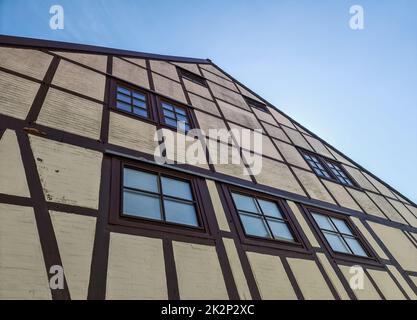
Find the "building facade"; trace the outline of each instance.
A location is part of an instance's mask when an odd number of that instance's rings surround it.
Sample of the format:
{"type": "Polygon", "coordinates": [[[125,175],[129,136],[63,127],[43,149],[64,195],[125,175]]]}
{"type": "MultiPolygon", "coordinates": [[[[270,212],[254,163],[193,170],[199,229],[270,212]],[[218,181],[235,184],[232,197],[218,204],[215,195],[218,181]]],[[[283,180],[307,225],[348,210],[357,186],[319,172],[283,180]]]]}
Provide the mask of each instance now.
{"type": "Polygon", "coordinates": [[[263,99],[208,60],[156,55],[74,44],[0,36],[0,299],[413,299],[417,299],[417,205],[263,99]],[[259,151],[232,134],[226,138],[212,134],[209,129],[262,130],[262,169],[255,173],[249,159],[259,151]],[[206,152],[193,164],[186,156],[190,145],[206,152]],[[240,161],[212,161],[222,147],[240,161]],[[188,134],[194,128],[204,129],[204,138],[188,134]]]}

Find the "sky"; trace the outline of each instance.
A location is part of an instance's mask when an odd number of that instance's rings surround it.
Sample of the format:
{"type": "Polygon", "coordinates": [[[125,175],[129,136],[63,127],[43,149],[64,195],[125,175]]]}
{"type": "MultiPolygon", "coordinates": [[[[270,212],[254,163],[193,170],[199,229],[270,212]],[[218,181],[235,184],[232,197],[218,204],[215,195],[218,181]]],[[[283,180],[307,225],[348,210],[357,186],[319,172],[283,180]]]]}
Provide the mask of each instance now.
{"type": "Polygon", "coordinates": [[[0,34],[64,41],[154,53],[210,59],[251,89],[415,202],[417,202],[417,65],[417,0],[315,0],[266,0],[262,1],[232,0],[225,1],[159,0],[146,1],[140,0],[0,0],[0,34]],[[52,30],[49,26],[50,15],[49,10],[52,5],[61,5],[64,9],[64,30],[52,30]],[[364,30],[353,30],[348,26],[351,15],[348,11],[352,5],[361,5],[364,11],[364,30]]]}

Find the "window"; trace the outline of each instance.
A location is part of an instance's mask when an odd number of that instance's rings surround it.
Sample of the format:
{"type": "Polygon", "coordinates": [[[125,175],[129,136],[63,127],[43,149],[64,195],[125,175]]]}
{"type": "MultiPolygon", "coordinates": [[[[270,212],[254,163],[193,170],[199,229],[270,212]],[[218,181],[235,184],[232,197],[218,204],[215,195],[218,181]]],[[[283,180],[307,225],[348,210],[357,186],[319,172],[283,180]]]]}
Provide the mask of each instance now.
{"type": "Polygon", "coordinates": [[[157,173],[145,171],[124,167],[123,170],[122,203],[121,211],[123,215],[133,217],[164,221],[179,224],[198,227],[199,225],[196,210],[196,204],[190,183],[189,181],[174,178],[157,173]]]}
{"type": "Polygon", "coordinates": [[[243,194],[233,192],[232,195],[233,201],[237,210],[246,235],[264,238],[294,242],[296,241],[288,226],[287,220],[279,206],[275,202],[261,199],[257,197],[243,195],[243,194]]]}
{"type": "Polygon", "coordinates": [[[312,215],[319,228],[333,251],[340,253],[350,254],[362,257],[369,257],[362,244],[358,236],[354,235],[351,229],[345,220],[313,212],[312,211],[312,215]]]}
{"type": "Polygon", "coordinates": [[[205,78],[202,77],[196,74],[184,69],[180,68],[178,68],[180,75],[184,78],[188,80],[198,84],[205,87],[207,86],[205,78]]]}
{"type": "Polygon", "coordinates": [[[244,96],[244,98],[247,103],[250,107],[255,108],[262,111],[267,112],[268,112],[265,104],[262,103],[251,98],[244,96]]]}
{"type": "Polygon", "coordinates": [[[327,171],[320,162],[317,157],[314,156],[309,154],[303,153],[303,156],[308,163],[309,163],[310,167],[314,170],[316,174],[322,177],[328,178],[332,178],[331,177],[327,171]]]}
{"type": "Polygon", "coordinates": [[[315,155],[309,152],[302,150],[301,152],[304,158],[308,163],[312,170],[320,177],[332,180],[351,187],[357,187],[352,178],[347,175],[346,171],[342,167],[342,166],[334,161],[327,159],[321,156],[315,155]]]}
{"type": "Polygon", "coordinates": [[[338,180],[340,182],[343,184],[350,186],[354,186],[352,182],[346,175],[339,165],[329,161],[326,161],[327,166],[329,167],[331,171],[338,180]]]}
{"type": "Polygon", "coordinates": [[[115,104],[116,109],[136,115],[145,118],[149,118],[149,115],[146,95],[137,91],[135,91],[119,85],[117,85],[116,102],[116,106],[115,104]]]}
{"type": "Polygon", "coordinates": [[[190,122],[189,117],[187,113],[187,109],[182,107],[177,106],[173,104],[161,101],[164,123],[168,126],[179,129],[181,131],[188,132],[190,129],[190,122]]]}

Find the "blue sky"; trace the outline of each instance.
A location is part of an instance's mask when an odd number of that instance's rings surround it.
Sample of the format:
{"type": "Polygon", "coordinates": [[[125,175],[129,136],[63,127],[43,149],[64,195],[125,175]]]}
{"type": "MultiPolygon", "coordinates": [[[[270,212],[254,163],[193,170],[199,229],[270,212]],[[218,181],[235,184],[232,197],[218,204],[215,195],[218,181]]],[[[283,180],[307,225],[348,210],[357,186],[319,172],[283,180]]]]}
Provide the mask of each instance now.
{"type": "Polygon", "coordinates": [[[0,34],[6,34],[89,44],[155,53],[204,58],[209,58],[266,99],[407,196],[416,202],[417,160],[417,0],[336,1],[332,0],[262,1],[230,0],[226,1],[156,0],[151,1],[111,0],[92,1],[80,0],[35,0],[0,0],[0,34]],[[65,30],[54,30],[49,29],[49,7],[55,4],[63,5],[65,12],[65,30]],[[354,31],[349,28],[349,7],[358,3],[364,7],[365,29],[354,31]]]}

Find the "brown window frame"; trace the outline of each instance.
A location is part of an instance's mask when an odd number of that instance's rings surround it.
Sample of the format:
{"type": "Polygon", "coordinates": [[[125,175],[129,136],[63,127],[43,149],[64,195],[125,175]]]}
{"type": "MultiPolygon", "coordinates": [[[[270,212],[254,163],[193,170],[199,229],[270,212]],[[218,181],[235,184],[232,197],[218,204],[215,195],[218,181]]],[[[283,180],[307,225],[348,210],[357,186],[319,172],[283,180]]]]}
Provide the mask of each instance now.
{"type": "Polygon", "coordinates": [[[243,96],[243,97],[248,105],[253,108],[264,112],[267,113],[269,113],[267,107],[267,105],[251,98],[246,96],[243,96]]]}
{"type": "Polygon", "coordinates": [[[162,104],[164,102],[171,105],[179,107],[185,110],[188,119],[188,123],[190,128],[189,130],[191,130],[195,128],[197,128],[196,123],[192,109],[184,105],[164,97],[157,96],[156,101],[157,99],[157,111],[159,119],[159,124],[161,127],[168,128],[175,131],[179,132],[183,132],[177,129],[179,128],[168,125],[165,121],[165,117],[163,113],[163,109],[162,104]]]}
{"type": "Polygon", "coordinates": [[[177,69],[179,74],[182,78],[202,86],[204,87],[208,87],[206,79],[200,75],[194,73],[190,71],[183,68],[177,66],[177,69]]]}
{"type": "Polygon", "coordinates": [[[196,118],[194,114],[193,109],[186,105],[163,96],[161,96],[156,93],[134,85],[130,84],[118,79],[112,79],[110,84],[109,105],[110,110],[132,118],[138,120],[150,123],[155,125],[159,128],[166,128],[173,131],[182,132],[176,128],[166,124],[162,109],[162,102],[165,102],[181,108],[185,110],[189,121],[190,130],[196,128],[198,128],[196,118]],[[147,118],[136,114],[119,109],[116,107],[117,99],[117,85],[142,94],[146,96],[148,112],[150,114],[147,118]]]}
{"type": "Polygon", "coordinates": [[[339,162],[308,150],[302,148],[298,148],[301,155],[315,175],[319,178],[334,182],[344,186],[362,190],[362,189],[353,177],[344,169],[343,165],[339,162]],[[310,163],[304,158],[304,154],[313,156],[318,159],[318,160],[323,167],[330,178],[318,175],[310,163]],[[329,166],[328,166],[327,162],[337,165],[350,181],[351,181],[352,185],[346,184],[341,182],[333,172],[329,166]]]}
{"type": "Polygon", "coordinates": [[[159,166],[151,164],[116,157],[112,157],[111,162],[111,166],[112,170],[111,179],[109,222],[112,225],[135,228],[174,233],[179,233],[184,235],[207,238],[211,239],[208,221],[207,214],[211,214],[207,209],[202,198],[203,193],[202,189],[204,185],[200,177],[193,176],[185,173],[159,166]],[[167,221],[161,220],[156,220],[143,217],[136,217],[123,214],[122,210],[123,196],[123,170],[125,167],[168,177],[179,180],[186,181],[190,183],[192,193],[195,203],[196,215],[199,226],[194,226],[167,221]]]}
{"type": "Polygon", "coordinates": [[[336,260],[337,262],[353,264],[366,264],[376,266],[381,266],[382,264],[377,254],[370,244],[352,221],[348,215],[337,213],[335,212],[306,205],[301,205],[309,221],[318,237],[324,248],[328,251],[332,258],[336,260]],[[351,231],[355,239],[357,240],[368,255],[367,257],[360,256],[353,254],[334,251],[324,235],[323,232],[314,218],[312,213],[315,213],[330,217],[333,217],[338,219],[344,221],[351,231]]]}
{"type": "Polygon", "coordinates": [[[297,253],[310,253],[312,252],[307,240],[296,218],[285,200],[275,196],[236,186],[228,185],[223,185],[225,200],[230,212],[240,240],[245,245],[260,247],[265,247],[273,249],[289,251],[297,253]],[[284,217],[288,227],[294,238],[294,242],[276,239],[273,239],[250,235],[245,234],[244,227],[232,197],[232,193],[237,193],[273,202],[277,205],[284,217]]]}

